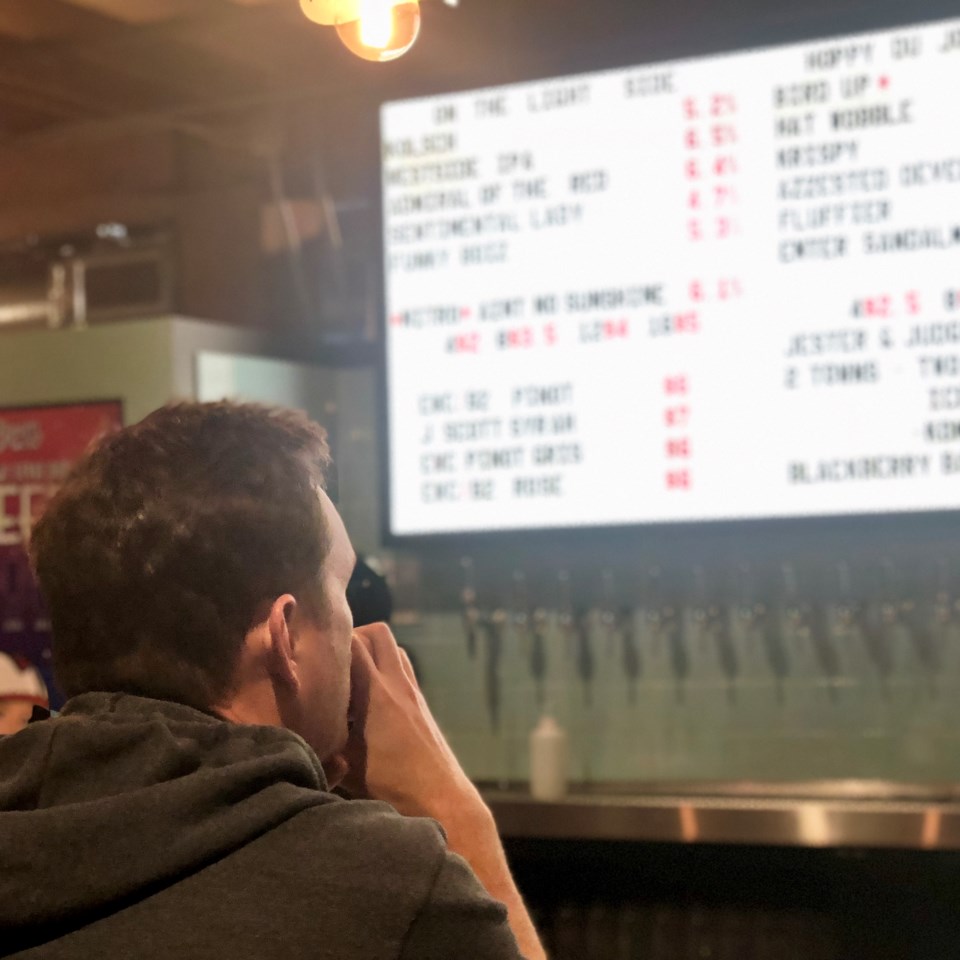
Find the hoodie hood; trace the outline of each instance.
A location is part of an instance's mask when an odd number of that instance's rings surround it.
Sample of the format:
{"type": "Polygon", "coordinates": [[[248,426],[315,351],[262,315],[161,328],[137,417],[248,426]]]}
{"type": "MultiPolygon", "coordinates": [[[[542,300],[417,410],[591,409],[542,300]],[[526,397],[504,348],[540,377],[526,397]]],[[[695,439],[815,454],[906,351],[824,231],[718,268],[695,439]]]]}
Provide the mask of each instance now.
{"type": "Polygon", "coordinates": [[[308,807],[339,801],[329,793],[317,755],[296,735],[280,728],[237,725],[182,705],[120,694],[86,694],[69,702],[60,717],[33,725],[0,743],[0,929],[28,938],[40,931],[78,926],[203,868],[271,830],[308,807]]]}

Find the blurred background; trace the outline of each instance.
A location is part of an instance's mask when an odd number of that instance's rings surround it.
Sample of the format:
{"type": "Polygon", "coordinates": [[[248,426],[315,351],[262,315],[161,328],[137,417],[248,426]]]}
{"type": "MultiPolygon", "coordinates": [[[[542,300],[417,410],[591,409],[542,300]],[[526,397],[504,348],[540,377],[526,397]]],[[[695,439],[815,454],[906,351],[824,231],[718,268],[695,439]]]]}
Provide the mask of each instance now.
{"type": "Polygon", "coordinates": [[[0,653],[0,703],[60,705],[49,667],[51,637],[22,546],[46,499],[91,438],[177,397],[256,400],[302,407],[329,429],[336,464],[331,487],[361,558],[351,597],[358,620],[389,617],[458,756],[489,795],[522,886],[557,958],[960,958],[954,891],[960,878],[960,319],[960,21],[955,3],[761,0],[422,1],[417,42],[393,62],[370,63],[370,31],[312,23],[295,0],[0,0],[0,653]],[[531,796],[531,770],[540,763],[548,785],[531,796]]]}

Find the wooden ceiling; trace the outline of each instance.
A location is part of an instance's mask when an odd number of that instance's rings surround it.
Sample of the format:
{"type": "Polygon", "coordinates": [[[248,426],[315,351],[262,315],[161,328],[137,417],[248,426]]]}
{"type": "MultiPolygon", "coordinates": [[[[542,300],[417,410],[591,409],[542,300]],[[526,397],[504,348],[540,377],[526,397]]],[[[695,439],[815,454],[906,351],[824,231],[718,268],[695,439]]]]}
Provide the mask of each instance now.
{"type": "Polygon", "coordinates": [[[256,280],[264,223],[260,213],[283,196],[300,203],[332,200],[343,219],[344,245],[370,263],[379,257],[379,231],[374,214],[379,181],[378,105],[387,100],[664,59],[919,19],[956,15],[957,0],[819,0],[465,0],[455,10],[436,0],[423,3],[423,31],[414,51],[394,63],[377,65],[356,59],[342,47],[333,31],[307,22],[296,0],[0,0],[0,244],[33,244],[37,238],[85,235],[100,222],[171,226],[179,239],[184,312],[256,323],[270,311],[256,280]]]}
{"type": "MultiPolygon", "coordinates": [[[[262,175],[264,159],[280,158],[289,166],[300,159],[320,157],[338,195],[370,191],[376,184],[378,105],[394,97],[465,85],[506,61],[528,65],[536,62],[535,50],[518,57],[498,48],[516,9],[515,0],[467,0],[457,11],[436,0],[424,4],[424,30],[415,54],[394,64],[374,65],[354,58],[339,42],[333,30],[308,22],[296,0],[0,0],[0,222],[12,205],[23,206],[32,195],[75,194],[88,190],[70,170],[79,154],[126,151],[124,144],[145,137],[173,135],[188,152],[196,145],[216,153],[215,176],[262,175]],[[38,170],[38,155],[46,166],[59,156],[64,172],[60,179],[38,170]]],[[[525,4],[553,4],[556,0],[520,0],[525,4]]]]}
{"type": "MultiPolygon", "coordinates": [[[[793,31],[798,11],[825,24],[843,14],[850,28],[880,16],[905,17],[896,0],[807,0],[789,5],[775,0],[465,0],[454,10],[436,0],[424,3],[424,32],[414,52],[393,64],[373,65],[350,56],[331,31],[306,21],[296,0],[0,0],[0,206],[26,202],[31,172],[33,190],[49,197],[55,177],[33,173],[39,155],[64,169],[92,145],[133,141],[142,135],[173,134],[189,151],[197,142],[218,153],[218,164],[227,167],[278,156],[288,160],[322,154],[330,176],[342,175],[337,193],[355,192],[361,173],[376,184],[378,105],[387,99],[684,55],[696,51],[762,42],[793,31]]],[[[928,19],[957,0],[919,0],[928,19]]]]}
{"type": "Polygon", "coordinates": [[[295,0],[0,0],[0,143],[64,130],[78,124],[161,121],[198,131],[226,106],[276,96],[309,78],[322,79],[320,50],[326,50],[329,39],[303,19],[295,0]]]}
{"type": "MultiPolygon", "coordinates": [[[[222,124],[237,122],[248,105],[269,116],[271,105],[292,100],[360,98],[367,106],[405,91],[421,92],[585,68],[601,63],[632,62],[684,50],[677,38],[719,34],[728,25],[732,36],[744,37],[744,26],[786,16],[785,9],[862,8],[879,0],[809,0],[785,7],[776,0],[526,0],[465,0],[455,12],[436,0],[425,5],[423,36],[415,52],[387,69],[357,62],[342,50],[332,31],[309,23],[301,14],[297,0],[0,0],[0,145],[19,139],[79,132],[87,136],[120,123],[161,125],[200,137],[223,136],[222,124]]],[[[956,0],[923,0],[924,5],[948,4],[956,0]]]]}
{"type": "MultiPolygon", "coordinates": [[[[260,204],[274,203],[279,191],[298,199],[324,196],[353,211],[358,224],[371,208],[379,183],[379,106],[384,100],[471,84],[494,64],[535,62],[535,56],[520,57],[499,42],[516,9],[514,0],[466,0],[457,11],[437,0],[424,4],[424,32],[414,54],[390,65],[371,64],[351,56],[331,30],[308,22],[296,0],[0,0],[0,243],[32,243],[34,239],[81,233],[108,219],[130,224],[173,224],[196,245],[209,233],[207,222],[231,223],[240,210],[256,216],[260,204]]],[[[213,259],[233,236],[202,241],[213,259]]],[[[521,0],[525,4],[554,4],[557,0],[521,0]]],[[[259,223],[243,226],[259,236],[259,223]]]]}

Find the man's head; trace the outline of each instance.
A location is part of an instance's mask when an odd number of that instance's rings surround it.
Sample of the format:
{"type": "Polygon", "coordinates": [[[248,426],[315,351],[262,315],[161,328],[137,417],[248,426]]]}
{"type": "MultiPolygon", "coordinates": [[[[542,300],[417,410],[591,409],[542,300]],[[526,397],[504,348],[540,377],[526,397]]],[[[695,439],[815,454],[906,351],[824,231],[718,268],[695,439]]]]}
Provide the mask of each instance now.
{"type": "Polygon", "coordinates": [[[321,755],[340,749],[346,728],[351,620],[344,593],[353,567],[353,553],[339,517],[322,488],[329,457],[324,431],[298,412],[251,405],[184,403],[160,409],[138,424],[107,437],[75,467],[33,531],[31,553],[53,623],[55,675],[69,696],[96,690],[128,692],[221,711],[234,719],[284,725],[304,736],[321,755]]]}

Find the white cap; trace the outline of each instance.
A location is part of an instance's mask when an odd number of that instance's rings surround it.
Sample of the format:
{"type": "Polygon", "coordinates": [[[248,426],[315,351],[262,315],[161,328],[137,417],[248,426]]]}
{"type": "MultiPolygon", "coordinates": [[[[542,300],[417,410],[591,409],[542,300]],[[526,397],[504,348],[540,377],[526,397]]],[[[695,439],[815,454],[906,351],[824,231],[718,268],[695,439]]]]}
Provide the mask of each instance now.
{"type": "Polygon", "coordinates": [[[25,701],[44,708],[49,708],[49,694],[38,670],[27,659],[0,652],[0,701],[25,701]]]}

